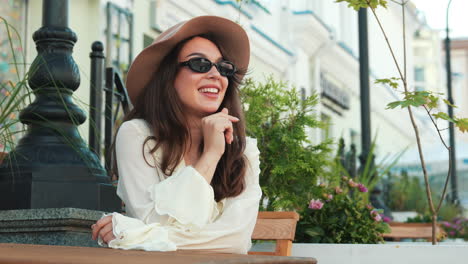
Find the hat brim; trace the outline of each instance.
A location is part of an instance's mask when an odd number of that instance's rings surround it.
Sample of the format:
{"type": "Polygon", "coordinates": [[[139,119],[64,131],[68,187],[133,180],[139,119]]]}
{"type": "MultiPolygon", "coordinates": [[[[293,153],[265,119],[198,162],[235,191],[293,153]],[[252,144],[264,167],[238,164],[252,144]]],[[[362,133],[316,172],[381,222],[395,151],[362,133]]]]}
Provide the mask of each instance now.
{"type": "MultiPolygon", "coordinates": [[[[224,56],[228,55],[233,62],[239,69],[246,70],[248,66],[250,57],[250,47],[247,34],[241,26],[230,20],[215,16],[200,16],[187,21],[182,22],[170,28],[157,37],[153,43],[142,51],[135,59],[130,67],[127,75],[126,86],[129,96],[133,104],[135,104],[144,87],[149,83],[151,79],[158,69],[163,58],[181,41],[193,36],[204,34],[212,35],[222,50],[224,56]]],[[[244,76],[238,76],[240,80],[244,76]]]]}

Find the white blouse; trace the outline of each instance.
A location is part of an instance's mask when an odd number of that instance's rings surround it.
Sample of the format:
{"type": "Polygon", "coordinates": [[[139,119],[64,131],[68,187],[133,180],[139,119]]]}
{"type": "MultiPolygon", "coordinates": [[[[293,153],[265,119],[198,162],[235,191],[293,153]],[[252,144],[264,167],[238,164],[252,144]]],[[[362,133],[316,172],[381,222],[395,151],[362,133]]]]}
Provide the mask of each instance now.
{"type": "Polygon", "coordinates": [[[152,134],[150,129],[145,120],[135,119],[122,123],[116,138],[116,148],[119,179],[117,190],[118,195],[126,205],[127,216],[116,213],[112,213],[113,231],[116,238],[109,242],[109,247],[123,249],[139,249],[151,251],[172,251],[178,249],[195,249],[229,253],[237,253],[246,254],[251,246],[251,237],[256,221],[261,193],[261,189],[259,185],[259,153],[255,139],[247,138],[246,148],[244,153],[248,160],[245,178],[246,188],[241,194],[235,197],[226,198],[217,203],[214,198],[214,191],[210,184],[191,166],[186,166],[183,160],[176,168],[172,176],[168,177],[155,165],[161,156],[161,151],[157,150],[154,154],[149,154],[150,149],[155,145],[153,139],[147,142],[143,151],[142,146],[146,138],[152,134]]]}

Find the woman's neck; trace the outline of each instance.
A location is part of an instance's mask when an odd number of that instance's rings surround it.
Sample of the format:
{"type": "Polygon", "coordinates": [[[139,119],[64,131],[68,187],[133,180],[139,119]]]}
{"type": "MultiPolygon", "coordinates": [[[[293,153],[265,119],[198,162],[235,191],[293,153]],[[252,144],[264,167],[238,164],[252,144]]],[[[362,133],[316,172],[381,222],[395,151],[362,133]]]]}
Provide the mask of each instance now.
{"type": "Polygon", "coordinates": [[[198,159],[200,155],[199,150],[200,145],[203,139],[203,135],[201,127],[201,119],[192,119],[188,121],[189,125],[189,132],[191,140],[188,144],[184,155],[185,162],[187,165],[191,165],[197,162],[198,159]]]}

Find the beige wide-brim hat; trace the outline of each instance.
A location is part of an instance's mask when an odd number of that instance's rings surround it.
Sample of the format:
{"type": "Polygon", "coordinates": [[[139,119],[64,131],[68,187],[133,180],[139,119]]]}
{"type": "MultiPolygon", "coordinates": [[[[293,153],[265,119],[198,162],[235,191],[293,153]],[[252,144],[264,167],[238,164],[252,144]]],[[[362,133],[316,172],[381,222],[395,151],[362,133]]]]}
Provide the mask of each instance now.
{"type": "MultiPolygon", "coordinates": [[[[204,34],[209,34],[213,36],[215,40],[222,50],[225,57],[227,54],[238,69],[247,70],[250,57],[250,47],[248,37],[244,29],[236,23],[230,20],[221,17],[213,16],[199,16],[175,25],[165,31],[158,36],[151,45],[145,48],[135,59],[131,65],[127,75],[126,86],[131,102],[135,104],[144,87],[148,84],[158,69],[163,58],[181,41],[193,36],[204,34]]],[[[238,76],[240,80],[244,76],[238,76]]]]}

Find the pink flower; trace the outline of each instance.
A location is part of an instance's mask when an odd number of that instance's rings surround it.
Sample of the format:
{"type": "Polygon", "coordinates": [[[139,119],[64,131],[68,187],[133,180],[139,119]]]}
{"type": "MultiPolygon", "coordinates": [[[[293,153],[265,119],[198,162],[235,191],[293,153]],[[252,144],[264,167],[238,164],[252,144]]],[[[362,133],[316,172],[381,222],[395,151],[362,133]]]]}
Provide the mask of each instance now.
{"type": "Polygon", "coordinates": [[[359,183],[357,187],[358,187],[359,191],[364,193],[369,191],[368,190],[362,183],[359,183]]]}
{"type": "Polygon", "coordinates": [[[349,179],[348,184],[350,187],[354,188],[358,186],[357,182],[356,184],[352,179],[349,179]]]}
{"type": "Polygon", "coordinates": [[[368,204],[366,205],[367,209],[372,210],[375,208],[370,204],[368,204]]]}
{"type": "Polygon", "coordinates": [[[384,222],[388,223],[391,222],[391,218],[382,214],[381,216],[383,221],[384,222]]]}
{"type": "Polygon", "coordinates": [[[381,216],[380,215],[377,211],[374,210],[370,212],[371,215],[376,222],[377,220],[377,222],[382,220],[381,216]]]}
{"type": "Polygon", "coordinates": [[[336,187],[335,188],[335,193],[338,194],[342,193],[344,191],[338,186],[336,187]]]}
{"type": "Polygon", "coordinates": [[[322,195],[324,199],[332,199],[333,197],[333,195],[331,194],[323,193],[322,195]]]}
{"type": "Polygon", "coordinates": [[[309,208],[313,210],[319,210],[323,207],[324,203],[319,199],[312,199],[309,204],[309,208]]]}

